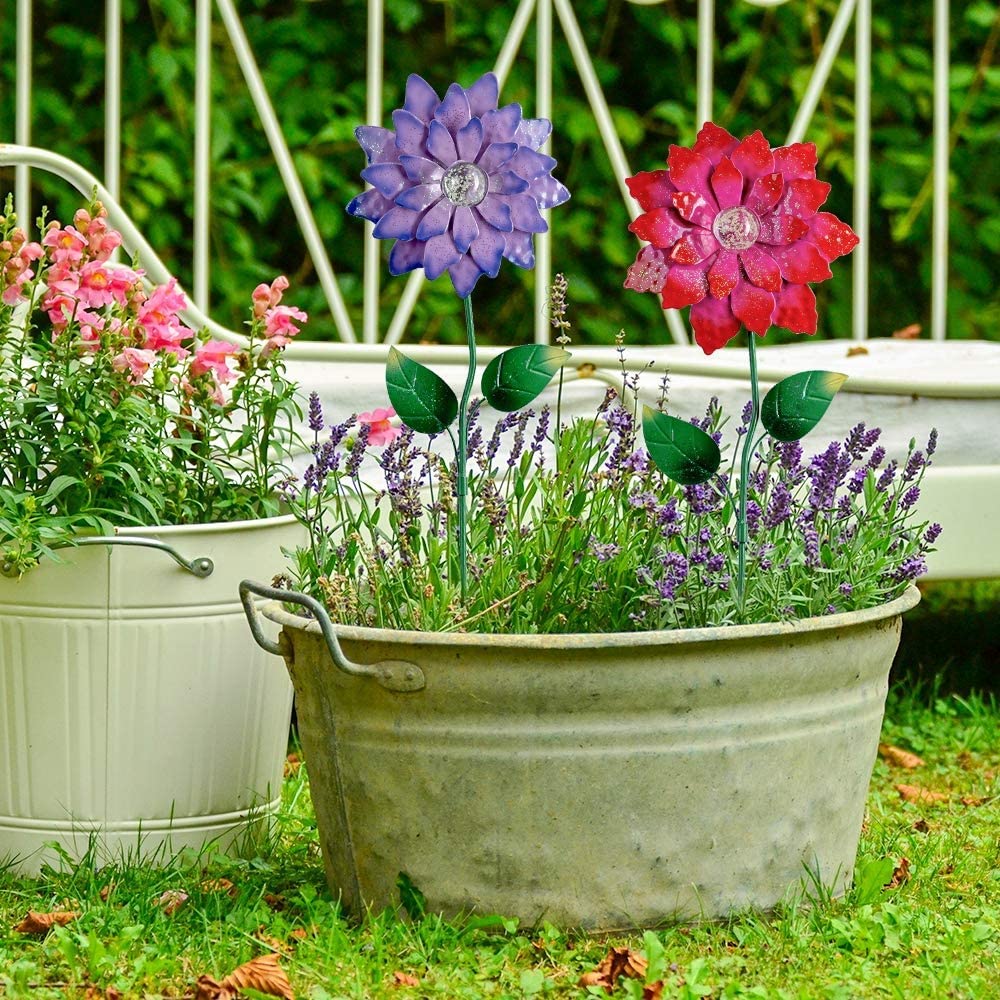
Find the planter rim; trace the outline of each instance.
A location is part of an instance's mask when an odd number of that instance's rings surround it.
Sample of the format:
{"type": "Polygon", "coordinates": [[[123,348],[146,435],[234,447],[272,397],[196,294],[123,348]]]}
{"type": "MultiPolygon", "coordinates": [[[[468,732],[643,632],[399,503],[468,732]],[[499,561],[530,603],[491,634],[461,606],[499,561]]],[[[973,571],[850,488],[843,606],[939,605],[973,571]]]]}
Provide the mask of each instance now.
{"type": "MultiPolygon", "coordinates": [[[[911,582],[902,595],[884,604],[871,608],[791,621],[681,629],[602,633],[520,634],[473,632],[428,632],[342,625],[334,622],[337,637],[348,641],[377,642],[410,645],[464,647],[481,645],[485,636],[493,648],[532,649],[567,649],[640,647],[801,635],[835,629],[862,626],[897,617],[914,607],[920,600],[920,590],[911,582]]],[[[271,602],[260,609],[263,615],[279,625],[322,635],[319,622],[286,611],[279,602],[271,602]]]]}
{"type": "Polygon", "coordinates": [[[264,517],[232,521],[217,521],[185,524],[139,525],[115,526],[113,534],[122,536],[165,535],[194,535],[210,533],[244,532],[256,529],[262,529],[274,526],[293,523],[296,519],[294,514],[289,513],[264,517]]]}

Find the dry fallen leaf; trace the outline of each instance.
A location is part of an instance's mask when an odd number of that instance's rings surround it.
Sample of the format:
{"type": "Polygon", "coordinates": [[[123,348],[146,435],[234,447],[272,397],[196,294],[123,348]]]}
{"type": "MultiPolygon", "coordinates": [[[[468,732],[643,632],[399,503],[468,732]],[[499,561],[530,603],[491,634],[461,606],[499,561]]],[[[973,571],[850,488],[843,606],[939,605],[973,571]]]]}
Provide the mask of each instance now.
{"type": "Polygon", "coordinates": [[[102,887],[99,893],[99,897],[103,902],[107,902],[115,887],[115,883],[112,881],[102,887]]]}
{"type": "Polygon", "coordinates": [[[195,1000],[233,1000],[243,989],[250,989],[286,1000],[295,1000],[289,980],[283,969],[278,965],[278,954],[267,954],[256,958],[240,966],[223,979],[221,983],[206,974],[197,979],[195,1000]]]}
{"type": "Polygon", "coordinates": [[[647,960],[639,954],[628,949],[611,947],[605,957],[594,971],[585,973],[577,983],[584,987],[594,985],[602,987],[610,994],[614,992],[619,978],[623,976],[640,980],[645,978],[647,967],[647,960]]]}
{"type": "Polygon", "coordinates": [[[284,766],[284,777],[290,777],[296,775],[301,767],[302,762],[300,757],[297,753],[293,752],[288,754],[284,766]]]}
{"type": "Polygon", "coordinates": [[[176,889],[169,889],[162,893],[158,899],[156,905],[160,907],[167,916],[172,916],[180,909],[189,898],[187,893],[182,890],[176,889]]]}
{"type": "Polygon", "coordinates": [[[870,353],[867,347],[861,345],[857,345],[848,348],[846,355],[848,358],[856,356],[867,355],[870,353]]]}
{"type": "Polygon", "coordinates": [[[642,1000],[662,1000],[662,992],[664,988],[664,980],[658,980],[645,986],[642,995],[642,1000]]]}
{"type": "Polygon", "coordinates": [[[225,878],[218,878],[202,881],[200,888],[206,892],[222,892],[234,897],[237,895],[238,891],[234,883],[225,878]]]}
{"type": "Polygon", "coordinates": [[[909,860],[905,856],[900,859],[899,863],[894,870],[891,880],[883,886],[883,889],[893,889],[899,887],[909,880],[910,866],[909,860]]]}
{"type": "Polygon", "coordinates": [[[912,825],[912,829],[916,832],[928,834],[931,828],[930,824],[923,818],[920,818],[912,825]]]}
{"type": "Polygon", "coordinates": [[[54,926],[63,926],[77,918],[80,914],[75,911],[58,911],[43,913],[29,911],[23,921],[14,928],[15,932],[26,934],[46,935],[54,926]]]}
{"type": "Polygon", "coordinates": [[[934,804],[948,801],[949,797],[946,793],[934,791],[917,786],[902,784],[898,784],[894,786],[900,795],[905,801],[926,804],[934,804]]]}
{"type": "Polygon", "coordinates": [[[893,332],[891,336],[896,339],[917,339],[920,335],[923,327],[918,323],[914,323],[908,325],[893,332]]]}
{"type": "Polygon", "coordinates": [[[960,799],[963,806],[976,807],[981,806],[989,800],[988,797],[982,796],[965,796],[960,799]]]}
{"type": "Polygon", "coordinates": [[[393,973],[393,985],[400,986],[408,986],[415,987],[420,985],[420,980],[416,977],[410,974],[398,970],[393,973]]]}
{"type": "Polygon", "coordinates": [[[913,769],[924,766],[925,762],[914,753],[898,747],[886,744],[879,744],[878,751],[879,755],[891,765],[907,769],[913,769]]]}

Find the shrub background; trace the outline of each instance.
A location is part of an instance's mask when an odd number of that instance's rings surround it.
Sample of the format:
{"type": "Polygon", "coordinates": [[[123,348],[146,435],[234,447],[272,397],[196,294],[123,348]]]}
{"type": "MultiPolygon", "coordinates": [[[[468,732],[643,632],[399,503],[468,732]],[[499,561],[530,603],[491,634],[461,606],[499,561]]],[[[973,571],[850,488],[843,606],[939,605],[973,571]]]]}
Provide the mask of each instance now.
{"type": "MultiPolygon", "coordinates": [[[[365,0],[240,0],[239,9],[350,309],[360,329],[362,226],[343,211],[361,184],[362,155],[352,128],[365,121],[364,46],[367,11],[365,0]]],[[[916,322],[929,334],[932,104],[931,0],[876,6],[873,34],[871,278],[871,334],[879,337],[916,322]]],[[[185,286],[191,286],[191,183],[193,152],[194,18],[192,0],[124,0],[123,205],[185,286]]],[[[334,338],[333,324],[223,26],[216,18],[213,49],[212,314],[227,325],[240,327],[247,290],[278,272],[287,273],[312,318],[310,336],[334,338]]],[[[608,343],[622,326],[635,342],[669,339],[654,296],[620,293],[624,272],[638,248],[558,22],[554,93],[556,173],[574,192],[569,205],[553,213],[554,266],[570,277],[577,340],[608,343]]],[[[1000,68],[992,65],[1000,35],[1000,10],[987,0],[952,5],[950,98],[952,121],[949,336],[1000,339],[995,275],[1000,271],[1000,189],[998,183],[1000,68]]],[[[657,168],[672,143],[694,140],[696,4],[689,0],[640,7],[621,0],[573,0],[633,171],[657,168]]],[[[834,0],[796,0],[771,9],[735,2],[718,2],[715,120],[741,136],[759,126],[775,146],[784,140],[836,7],[834,0]]],[[[69,155],[100,175],[103,147],[103,23],[91,5],[72,0],[35,4],[34,143],[69,155]]],[[[453,79],[467,85],[491,66],[516,7],[512,0],[386,0],[385,115],[400,104],[406,74],[418,71],[442,93],[453,79]]],[[[820,150],[820,175],[834,184],[830,210],[851,218],[853,125],[853,28],[847,37],[807,136],[820,150]]],[[[505,263],[500,280],[476,287],[478,325],[484,340],[530,340],[533,277],[505,263]]],[[[446,278],[425,288],[411,323],[409,340],[460,342],[461,316],[446,278]]],[[[14,139],[14,0],[0,0],[0,142],[14,139]]],[[[850,336],[850,265],[840,261],[837,280],[819,286],[821,336],[850,336]]],[[[531,28],[501,96],[533,113],[534,39],[531,28]]],[[[47,202],[64,221],[81,200],[62,183],[35,171],[34,209],[47,202]]],[[[383,278],[382,329],[387,326],[404,281],[383,278]]],[[[0,190],[13,188],[13,170],[0,170],[0,190]]]]}

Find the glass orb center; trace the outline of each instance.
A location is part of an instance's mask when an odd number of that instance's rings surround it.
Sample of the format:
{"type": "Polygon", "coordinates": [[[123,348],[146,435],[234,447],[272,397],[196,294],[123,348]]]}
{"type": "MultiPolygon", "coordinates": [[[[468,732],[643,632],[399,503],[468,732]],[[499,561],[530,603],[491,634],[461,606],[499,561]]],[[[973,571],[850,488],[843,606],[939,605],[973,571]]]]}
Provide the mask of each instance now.
{"type": "Polygon", "coordinates": [[[760,230],[760,224],[756,215],[745,207],[737,206],[722,210],[716,217],[713,223],[713,233],[723,248],[736,251],[745,249],[756,243],[760,230]]]}
{"type": "Polygon", "coordinates": [[[463,161],[458,161],[446,169],[441,181],[441,185],[444,196],[456,207],[473,207],[482,202],[488,193],[489,177],[483,169],[475,164],[463,161]]]}

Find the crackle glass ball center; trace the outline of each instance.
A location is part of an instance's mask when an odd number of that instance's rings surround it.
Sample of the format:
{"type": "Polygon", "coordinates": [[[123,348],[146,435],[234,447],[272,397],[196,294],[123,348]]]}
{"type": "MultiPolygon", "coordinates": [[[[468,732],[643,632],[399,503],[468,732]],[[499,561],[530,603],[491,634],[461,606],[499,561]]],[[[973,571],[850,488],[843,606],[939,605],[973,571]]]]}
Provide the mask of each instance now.
{"type": "Polygon", "coordinates": [[[446,169],[441,181],[443,195],[455,206],[473,207],[481,203],[488,193],[489,177],[483,169],[475,164],[463,161],[458,161],[446,169]]]}
{"type": "Polygon", "coordinates": [[[738,206],[722,210],[715,218],[712,229],[715,236],[723,248],[736,251],[745,249],[756,243],[760,230],[760,223],[755,214],[745,207],[738,206]]]}

